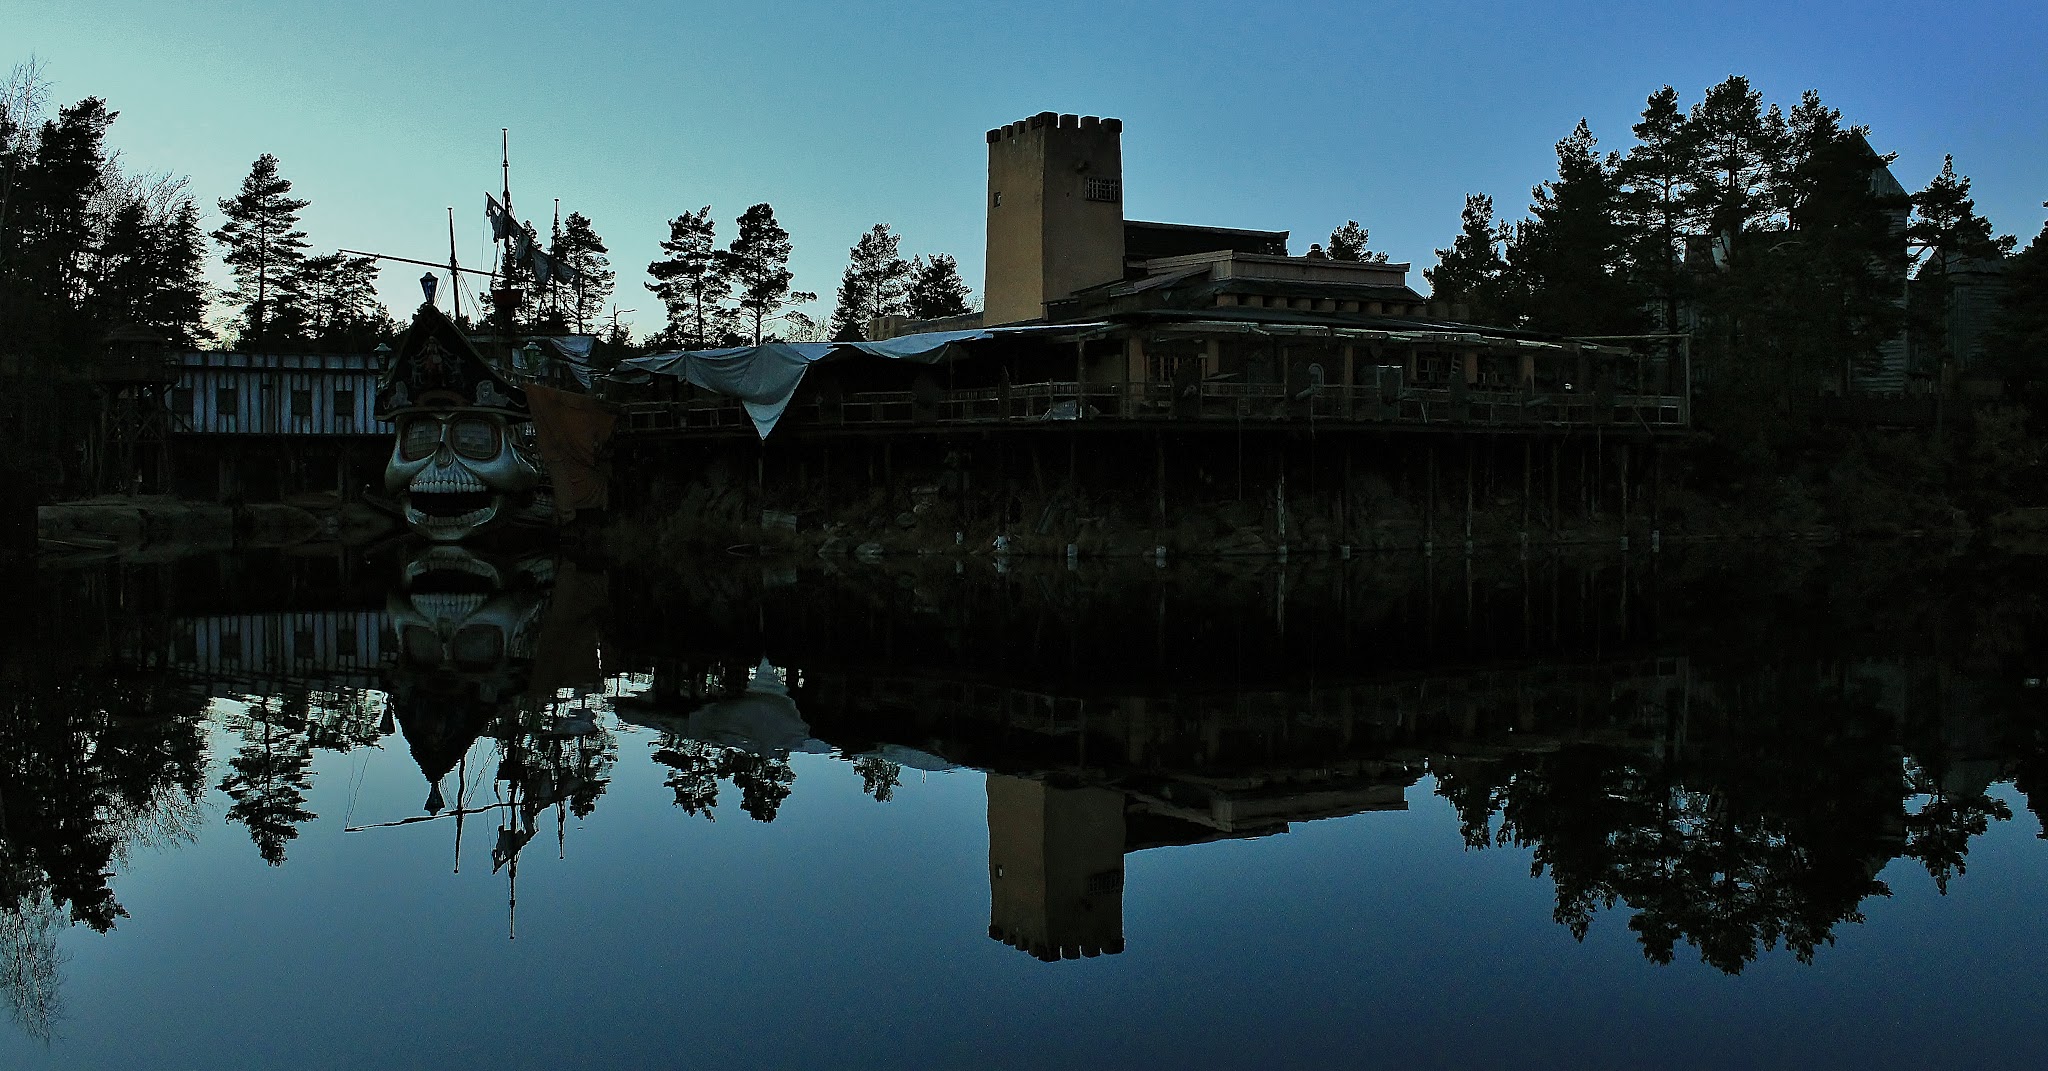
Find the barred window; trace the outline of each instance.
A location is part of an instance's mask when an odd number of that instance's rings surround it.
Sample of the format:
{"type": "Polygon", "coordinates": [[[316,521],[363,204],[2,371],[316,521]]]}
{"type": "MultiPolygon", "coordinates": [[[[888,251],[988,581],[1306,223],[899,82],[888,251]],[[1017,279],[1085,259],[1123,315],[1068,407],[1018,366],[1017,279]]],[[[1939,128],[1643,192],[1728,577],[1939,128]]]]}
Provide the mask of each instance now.
{"type": "Polygon", "coordinates": [[[291,395],[291,416],[298,418],[308,418],[312,416],[313,406],[311,390],[303,389],[294,389],[291,395]]]}
{"type": "Polygon", "coordinates": [[[1120,201],[1121,193],[1120,179],[1093,178],[1086,179],[1086,199],[1090,201],[1114,203],[1120,201]]]}

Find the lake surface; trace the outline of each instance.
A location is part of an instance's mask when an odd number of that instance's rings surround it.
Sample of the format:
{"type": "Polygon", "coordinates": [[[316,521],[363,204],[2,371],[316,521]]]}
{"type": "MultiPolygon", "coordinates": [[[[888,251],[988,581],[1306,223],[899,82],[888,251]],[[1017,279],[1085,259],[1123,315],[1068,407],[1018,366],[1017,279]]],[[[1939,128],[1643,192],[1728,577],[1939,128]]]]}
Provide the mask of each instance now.
{"type": "Polygon", "coordinates": [[[2048,567],[1912,545],[1854,551],[1176,565],[935,561],[875,566],[722,557],[643,570],[549,554],[315,553],[57,569],[4,578],[15,604],[0,672],[0,1068],[897,1067],[2028,1066],[2048,1061],[2045,807],[2048,803],[2048,567]]]}

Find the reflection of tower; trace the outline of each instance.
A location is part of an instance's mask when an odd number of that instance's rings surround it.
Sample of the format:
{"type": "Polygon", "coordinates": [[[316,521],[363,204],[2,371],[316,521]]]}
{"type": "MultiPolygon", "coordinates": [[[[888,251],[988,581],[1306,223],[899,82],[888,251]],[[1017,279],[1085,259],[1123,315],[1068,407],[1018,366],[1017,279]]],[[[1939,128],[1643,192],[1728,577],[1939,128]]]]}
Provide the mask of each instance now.
{"type": "Polygon", "coordinates": [[[991,937],[1047,961],[1123,951],[1122,896],[1125,835],[1124,796],[1099,788],[1060,789],[1035,781],[993,774],[986,780],[991,894],[991,937]]]}

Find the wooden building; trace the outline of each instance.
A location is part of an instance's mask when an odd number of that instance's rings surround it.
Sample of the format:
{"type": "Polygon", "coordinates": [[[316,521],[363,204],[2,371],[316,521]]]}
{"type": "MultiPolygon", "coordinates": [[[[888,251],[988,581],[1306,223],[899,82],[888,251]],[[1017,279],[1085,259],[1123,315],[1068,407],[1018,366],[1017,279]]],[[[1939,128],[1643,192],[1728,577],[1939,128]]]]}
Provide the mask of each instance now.
{"type": "Polygon", "coordinates": [[[273,499],[299,492],[332,492],[348,497],[378,478],[392,445],[393,426],[373,417],[380,354],[265,354],[195,351],[175,355],[176,377],[167,397],[172,429],[172,461],[178,493],[190,497],[223,500],[273,499]]]}

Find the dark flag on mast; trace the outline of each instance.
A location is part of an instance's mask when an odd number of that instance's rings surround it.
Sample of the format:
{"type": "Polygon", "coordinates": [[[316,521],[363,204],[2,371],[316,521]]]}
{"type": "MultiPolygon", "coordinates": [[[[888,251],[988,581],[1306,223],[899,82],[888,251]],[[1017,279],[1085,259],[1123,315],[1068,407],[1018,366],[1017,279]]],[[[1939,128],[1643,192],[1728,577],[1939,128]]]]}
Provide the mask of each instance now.
{"type": "Polygon", "coordinates": [[[486,193],[486,216],[492,230],[492,241],[502,241],[515,237],[518,233],[518,228],[507,209],[501,206],[494,195],[486,193]]]}

